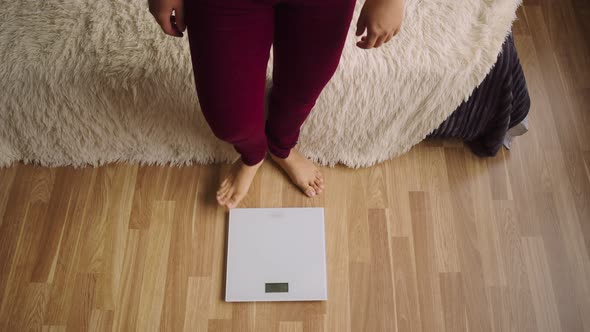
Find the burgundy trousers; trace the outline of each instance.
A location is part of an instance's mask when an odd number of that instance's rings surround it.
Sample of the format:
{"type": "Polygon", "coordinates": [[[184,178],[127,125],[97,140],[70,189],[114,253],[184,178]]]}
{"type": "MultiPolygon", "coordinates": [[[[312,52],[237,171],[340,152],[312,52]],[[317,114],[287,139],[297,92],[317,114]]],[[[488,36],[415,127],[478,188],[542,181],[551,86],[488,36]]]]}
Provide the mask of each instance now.
{"type": "Polygon", "coordinates": [[[245,164],[253,166],[265,158],[267,150],[279,157],[286,158],[292,148],[297,144],[301,126],[311,111],[322,90],[332,77],[338,65],[350,24],[356,0],[185,0],[185,15],[196,91],[203,115],[216,137],[233,145],[245,164]],[[271,45],[273,45],[273,61],[272,86],[268,98],[268,117],[264,120],[266,75],[271,45]]]}

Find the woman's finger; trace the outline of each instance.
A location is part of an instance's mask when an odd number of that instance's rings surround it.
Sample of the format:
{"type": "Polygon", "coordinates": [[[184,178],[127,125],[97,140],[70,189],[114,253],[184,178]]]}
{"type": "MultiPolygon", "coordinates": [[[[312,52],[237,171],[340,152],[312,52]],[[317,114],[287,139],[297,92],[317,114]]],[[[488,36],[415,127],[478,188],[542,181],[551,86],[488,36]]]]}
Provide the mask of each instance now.
{"type": "Polygon", "coordinates": [[[375,43],[374,48],[377,48],[381,46],[384,42],[387,37],[387,35],[382,35],[378,37],[375,43]]]}
{"type": "Polygon", "coordinates": [[[357,21],[356,32],[356,36],[361,36],[364,32],[366,27],[365,22],[365,18],[363,14],[361,12],[361,14],[357,21]]]}
{"type": "Polygon", "coordinates": [[[364,43],[364,48],[368,49],[372,48],[377,40],[377,35],[373,30],[369,28],[368,31],[367,37],[364,43]]]}
{"type": "Polygon", "coordinates": [[[175,10],[175,19],[176,25],[179,31],[181,32],[185,31],[186,27],[184,16],[184,8],[182,4],[173,10],[175,10]]]}
{"type": "Polygon", "coordinates": [[[157,14],[156,19],[159,24],[164,32],[169,35],[174,36],[179,36],[179,32],[174,29],[172,25],[171,18],[171,12],[167,13],[165,12],[161,12],[157,14]]]}
{"type": "Polygon", "coordinates": [[[182,31],[180,30],[178,25],[176,21],[176,15],[170,15],[171,26],[176,33],[177,38],[178,37],[182,37],[183,35],[182,31]]]}
{"type": "Polygon", "coordinates": [[[384,39],[383,44],[384,44],[388,43],[391,39],[391,34],[388,34],[384,39]]]}
{"type": "Polygon", "coordinates": [[[387,43],[388,42],[393,38],[394,34],[395,33],[391,33],[389,34],[388,34],[384,41],[384,43],[387,43]]]}

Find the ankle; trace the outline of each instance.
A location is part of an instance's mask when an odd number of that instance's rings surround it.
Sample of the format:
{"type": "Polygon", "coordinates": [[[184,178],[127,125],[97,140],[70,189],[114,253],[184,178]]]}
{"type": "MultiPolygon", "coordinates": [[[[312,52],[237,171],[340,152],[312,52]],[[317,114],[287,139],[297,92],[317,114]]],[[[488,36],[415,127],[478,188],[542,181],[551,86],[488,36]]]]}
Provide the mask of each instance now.
{"type": "Polygon", "coordinates": [[[241,165],[243,168],[250,169],[255,169],[259,168],[262,164],[264,162],[265,158],[264,158],[257,163],[252,165],[245,164],[243,160],[241,160],[241,165]]]}
{"type": "Polygon", "coordinates": [[[286,157],[281,157],[276,155],[271,152],[269,152],[269,153],[273,159],[278,160],[279,160],[283,161],[288,159],[291,155],[291,153],[293,149],[290,149],[286,157]]]}

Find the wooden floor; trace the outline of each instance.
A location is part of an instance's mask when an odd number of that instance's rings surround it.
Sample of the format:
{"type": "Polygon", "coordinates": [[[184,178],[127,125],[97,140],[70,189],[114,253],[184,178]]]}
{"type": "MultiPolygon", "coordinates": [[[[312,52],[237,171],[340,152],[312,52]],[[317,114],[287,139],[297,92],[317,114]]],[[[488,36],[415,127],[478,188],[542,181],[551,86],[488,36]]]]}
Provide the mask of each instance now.
{"type": "Polygon", "coordinates": [[[227,211],[217,207],[213,197],[220,177],[229,167],[216,165],[179,168],[143,167],[113,164],[96,169],[44,168],[20,164],[0,171],[0,331],[44,330],[199,331],[590,331],[590,5],[582,0],[530,1],[519,10],[514,34],[532,98],[529,133],[515,141],[512,151],[502,151],[493,159],[478,159],[457,142],[425,141],[403,156],[367,169],[323,168],[327,186],[324,194],[311,200],[299,193],[273,163],[264,163],[242,207],[325,207],[326,218],[329,295],[328,302],[233,304],[223,302],[227,211]]]}

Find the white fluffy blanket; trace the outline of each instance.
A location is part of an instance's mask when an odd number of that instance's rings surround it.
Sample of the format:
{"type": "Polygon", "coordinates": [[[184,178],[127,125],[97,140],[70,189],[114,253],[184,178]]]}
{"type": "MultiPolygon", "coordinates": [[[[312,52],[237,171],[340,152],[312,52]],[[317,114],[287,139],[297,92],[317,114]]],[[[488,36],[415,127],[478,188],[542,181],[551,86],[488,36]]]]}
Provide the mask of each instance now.
{"type": "MultiPolygon", "coordinates": [[[[230,162],[238,156],[232,146],[217,139],[211,132],[200,111],[194,87],[187,37],[175,38],[163,34],[148,11],[145,0],[116,0],[106,1],[84,0],[0,0],[0,167],[16,161],[33,162],[48,166],[100,164],[119,161],[176,165],[196,163],[230,162]]],[[[330,166],[341,163],[351,167],[366,167],[404,153],[442,123],[482,80],[491,68],[511,27],[520,0],[406,0],[405,17],[401,31],[391,42],[378,49],[363,50],[356,47],[355,24],[364,0],[357,5],[340,66],[302,127],[298,149],[321,165],[330,166]]],[[[268,69],[269,81],[272,68],[272,57],[268,69]]]]}

